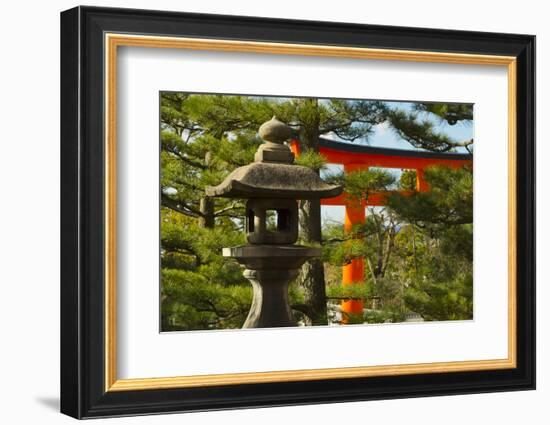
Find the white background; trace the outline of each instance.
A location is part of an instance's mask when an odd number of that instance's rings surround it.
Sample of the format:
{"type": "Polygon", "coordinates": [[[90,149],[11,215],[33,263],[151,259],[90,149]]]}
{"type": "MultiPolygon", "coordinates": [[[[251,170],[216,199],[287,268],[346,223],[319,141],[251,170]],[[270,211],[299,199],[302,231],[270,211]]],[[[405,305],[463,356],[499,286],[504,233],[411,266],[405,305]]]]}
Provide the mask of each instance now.
{"type": "Polygon", "coordinates": [[[404,67],[401,62],[289,56],[135,48],[121,48],[118,65],[118,127],[117,152],[118,162],[118,278],[117,282],[118,378],[139,378],[383,365],[471,360],[507,359],[507,284],[507,268],[501,266],[507,259],[507,214],[494,215],[494,211],[507,211],[508,192],[506,184],[495,186],[495,181],[507,182],[507,67],[410,63],[404,67]],[[406,100],[454,101],[474,104],[474,127],[476,146],[474,158],[474,320],[437,323],[416,323],[362,326],[196,332],[159,333],[159,254],[158,115],[160,90],[258,94],[309,96],[406,100]],[[224,347],[223,358],[219,359],[220,347],[224,347]],[[219,78],[219,70],[223,70],[225,78],[219,78]]]}
{"type": "MultiPolygon", "coordinates": [[[[2,62],[0,84],[0,142],[0,180],[2,199],[0,227],[1,272],[0,317],[3,339],[0,354],[0,418],[3,423],[68,423],[72,420],[58,414],[59,344],[59,11],[76,5],[68,1],[11,2],[4,5],[0,19],[2,35],[2,62]]],[[[546,424],[549,418],[547,403],[550,396],[550,338],[548,328],[550,317],[545,300],[550,298],[548,287],[550,250],[544,242],[550,235],[548,220],[541,219],[538,224],[538,391],[531,392],[491,394],[294,407],[114,419],[108,423],[174,423],[205,424],[301,423],[314,419],[319,425],[350,422],[423,424],[520,423],[546,424]]],[[[204,0],[187,2],[159,0],[153,3],[145,1],[97,1],[97,5],[167,9],[215,13],[236,14],[472,30],[533,33],[538,36],[538,115],[543,123],[550,112],[546,95],[549,89],[550,61],[550,32],[547,13],[542,1],[483,2],[466,0],[452,3],[438,1],[414,2],[407,1],[363,2],[341,0],[337,2],[301,2],[280,0],[276,2],[204,0]]],[[[550,145],[540,142],[538,148],[538,217],[547,217],[550,213],[546,185],[550,179],[550,169],[540,161],[550,157],[550,145]]],[[[540,126],[538,140],[549,141],[550,133],[547,127],[540,126]]]]}

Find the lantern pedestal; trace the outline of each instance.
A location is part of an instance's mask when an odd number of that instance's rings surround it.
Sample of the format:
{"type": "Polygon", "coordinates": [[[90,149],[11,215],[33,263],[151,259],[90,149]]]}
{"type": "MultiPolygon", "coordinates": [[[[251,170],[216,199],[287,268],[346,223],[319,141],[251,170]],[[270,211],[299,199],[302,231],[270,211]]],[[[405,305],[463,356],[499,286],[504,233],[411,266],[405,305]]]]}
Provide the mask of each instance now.
{"type": "Polygon", "coordinates": [[[306,260],[320,256],[320,249],[293,245],[246,245],[223,249],[223,256],[232,257],[245,267],[244,276],[251,282],[253,289],[253,299],[251,307],[243,328],[284,327],[295,326],[288,298],[288,286],[297,276],[301,267],[306,260]]]}

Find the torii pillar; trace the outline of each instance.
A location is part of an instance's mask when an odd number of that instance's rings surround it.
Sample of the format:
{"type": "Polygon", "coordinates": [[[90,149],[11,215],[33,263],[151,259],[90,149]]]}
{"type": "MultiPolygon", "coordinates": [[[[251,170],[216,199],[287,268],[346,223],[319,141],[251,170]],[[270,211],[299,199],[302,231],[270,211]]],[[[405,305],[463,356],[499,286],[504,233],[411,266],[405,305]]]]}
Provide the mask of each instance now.
{"type": "MultiPolygon", "coordinates": [[[[359,200],[346,196],[345,203],[345,209],[344,232],[349,233],[353,231],[353,227],[357,225],[364,225],[366,218],[365,210],[366,206],[364,199],[359,200]]],[[[353,258],[350,263],[343,266],[342,273],[342,286],[348,286],[363,282],[365,274],[365,266],[364,257],[353,258]]],[[[355,299],[350,299],[341,301],[341,309],[343,313],[342,323],[348,322],[347,314],[355,315],[363,313],[364,304],[363,300],[355,299]]],[[[344,169],[345,173],[368,168],[365,164],[345,164],[344,169]]]]}

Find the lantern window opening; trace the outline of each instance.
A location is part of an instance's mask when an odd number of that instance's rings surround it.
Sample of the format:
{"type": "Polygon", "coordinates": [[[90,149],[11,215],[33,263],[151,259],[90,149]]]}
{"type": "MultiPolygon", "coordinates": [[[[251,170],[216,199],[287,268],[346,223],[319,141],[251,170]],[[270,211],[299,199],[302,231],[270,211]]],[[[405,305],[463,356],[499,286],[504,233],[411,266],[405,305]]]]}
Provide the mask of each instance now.
{"type": "Polygon", "coordinates": [[[265,226],[266,230],[270,232],[286,232],[290,231],[290,211],[287,209],[267,209],[265,218],[266,220],[265,226]]]}
{"type": "Polygon", "coordinates": [[[248,233],[253,233],[254,231],[254,212],[252,209],[248,209],[247,212],[247,228],[248,233]]]}

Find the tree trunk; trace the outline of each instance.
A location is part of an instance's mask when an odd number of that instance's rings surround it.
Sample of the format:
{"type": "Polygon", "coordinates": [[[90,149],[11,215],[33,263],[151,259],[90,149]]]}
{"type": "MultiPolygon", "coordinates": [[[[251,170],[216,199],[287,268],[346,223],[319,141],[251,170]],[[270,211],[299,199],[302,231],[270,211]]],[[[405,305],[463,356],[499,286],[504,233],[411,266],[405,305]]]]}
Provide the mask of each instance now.
{"type": "Polygon", "coordinates": [[[210,197],[205,196],[200,199],[199,210],[200,208],[199,227],[204,228],[213,228],[215,224],[214,207],[214,200],[210,197]]]}
{"type": "MultiPolygon", "coordinates": [[[[323,262],[318,258],[307,261],[302,267],[300,282],[304,290],[305,303],[308,308],[309,325],[327,325],[326,293],[323,262]]],[[[303,238],[306,242],[317,243],[321,243],[320,204],[318,200],[312,201],[302,201],[300,209],[300,224],[303,238]]]]}
{"type": "Polygon", "coordinates": [[[385,253],[383,263],[383,268],[382,266],[380,277],[384,277],[388,266],[390,262],[390,258],[394,248],[395,238],[396,234],[395,229],[393,222],[387,232],[387,240],[385,253]]]}
{"type": "MultiPolygon", "coordinates": [[[[314,259],[307,262],[302,266],[300,282],[304,290],[305,302],[308,311],[309,325],[327,325],[326,293],[323,262],[319,259],[314,259]]],[[[318,104],[316,99],[303,99],[298,113],[301,125],[300,132],[300,144],[303,151],[311,150],[315,152],[319,152],[319,132],[320,120],[318,104]]],[[[321,212],[319,199],[300,202],[300,226],[303,240],[310,243],[321,243],[321,212]]]]}
{"type": "MultiPolygon", "coordinates": [[[[199,218],[199,227],[204,228],[213,228],[215,224],[215,216],[214,214],[215,210],[215,206],[214,199],[210,197],[205,196],[200,199],[199,204],[200,217],[199,218]]],[[[205,166],[208,167],[211,161],[211,153],[207,152],[205,155],[204,162],[205,166]]]]}

